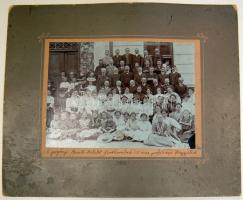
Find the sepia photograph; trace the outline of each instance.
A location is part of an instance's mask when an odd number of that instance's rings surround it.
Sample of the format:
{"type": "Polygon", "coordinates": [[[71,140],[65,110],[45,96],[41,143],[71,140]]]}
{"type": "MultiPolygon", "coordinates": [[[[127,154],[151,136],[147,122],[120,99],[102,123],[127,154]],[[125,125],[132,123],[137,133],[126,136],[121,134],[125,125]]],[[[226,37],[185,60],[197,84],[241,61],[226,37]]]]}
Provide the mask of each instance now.
{"type": "Polygon", "coordinates": [[[181,42],[165,40],[152,41],[124,40],[101,40],[73,42],[58,41],[48,42],[48,72],[46,94],[46,118],[44,139],[46,148],[124,148],[189,149],[195,149],[197,133],[195,128],[196,106],[195,68],[196,63],[195,58],[195,42],[185,41],[181,42]]]}

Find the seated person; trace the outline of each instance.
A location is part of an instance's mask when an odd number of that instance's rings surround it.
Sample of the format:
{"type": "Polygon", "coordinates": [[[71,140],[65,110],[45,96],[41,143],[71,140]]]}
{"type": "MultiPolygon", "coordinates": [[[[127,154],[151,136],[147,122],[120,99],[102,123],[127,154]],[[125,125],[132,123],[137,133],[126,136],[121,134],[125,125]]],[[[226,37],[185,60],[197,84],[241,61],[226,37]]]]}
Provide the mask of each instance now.
{"type": "Polygon", "coordinates": [[[89,121],[89,125],[88,125],[90,129],[97,129],[101,127],[101,118],[100,120],[98,110],[92,110],[91,120],[89,121]]]}
{"type": "Polygon", "coordinates": [[[174,92],[174,87],[172,86],[168,86],[167,89],[167,93],[165,94],[165,98],[169,101],[170,98],[172,94],[176,97],[176,101],[177,103],[181,103],[181,99],[179,95],[178,94],[174,92]]]}
{"type": "Polygon", "coordinates": [[[122,114],[120,110],[115,110],[113,119],[116,125],[118,131],[119,130],[124,130],[125,128],[125,124],[122,114]]]}
{"type": "Polygon", "coordinates": [[[173,94],[171,94],[168,100],[167,107],[167,111],[170,113],[174,112],[176,109],[176,103],[177,105],[176,96],[173,94]]]}
{"type": "Polygon", "coordinates": [[[169,118],[170,117],[174,119],[179,122],[179,121],[181,117],[182,112],[181,111],[182,105],[180,103],[176,103],[175,111],[174,111],[169,114],[169,118]]]}
{"type": "Polygon", "coordinates": [[[78,91],[74,90],[72,93],[72,96],[69,98],[67,98],[66,103],[66,111],[72,113],[72,112],[77,113],[80,111],[79,108],[80,98],[78,94],[78,91]]]}
{"type": "Polygon", "coordinates": [[[52,126],[49,130],[50,134],[47,135],[47,138],[54,139],[58,139],[58,140],[63,138],[68,130],[70,126],[69,125],[69,113],[65,111],[63,111],[60,115],[60,120],[58,116],[59,115],[55,115],[55,122],[54,120],[52,126]]]}
{"type": "Polygon", "coordinates": [[[133,96],[134,96],[133,93],[130,92],[130,88],[128,87],[127,86],[124,90],[124,95],[122,95],[127,97],[127,99],[128,103],[132,102],[133,96]]]}
{"type": "Polygon", "coordinates": [[[181,132],[178,135],[180,138],[182,142],[188,142],[188,140],[192,134],[192,132],[189,132],[192,130],[193,126],[193,117],[189,110],[185,109],[182,113],[179,122],[182,128],[181,132]]]}
{"type": "Polygon", "coordinates": [[[146,94],[143,100],[143,103],[141,107],[141,112],[144,113],[145,113],[149,116],[153,115],[153,103],[149,101],[149,98],[146,94]]]}

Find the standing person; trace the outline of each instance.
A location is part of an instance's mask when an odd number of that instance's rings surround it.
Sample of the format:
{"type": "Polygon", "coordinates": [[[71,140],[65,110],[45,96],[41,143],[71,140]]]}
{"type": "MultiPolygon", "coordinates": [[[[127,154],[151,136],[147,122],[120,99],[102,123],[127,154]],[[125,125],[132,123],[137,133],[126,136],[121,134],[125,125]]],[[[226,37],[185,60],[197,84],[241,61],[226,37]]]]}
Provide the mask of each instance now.
{"type": "Polygon", "coordinates": [[[114,71],[117,67],[113,65],[113,60],[111,60],[109,64],[109,65],[106,66],[107,75],[109,78],[113,75],[114,71]]]}
{"type": "Polygon", "coordinates": [[[120,95],[123,94],[122,83],[119,79],[117,82],[116,80],[116,87],[115,85],[116,93],[120,95]]]}
{"type": "Polygon", "coordinates": [[[135,82],[139,85],[141,85],[141,80],[144,76],[146,79],[146,75],[143,73],[142,68],[143,67],[138,67],[138,69],[136,73],[134,74],[134,78],[135,82]]]}
{"type": "Polygon", "coordinates": [[[102,59],[103,61],[104,66],[106,66],[110,64],[111,62],[112,61],[113,61],[111,56],[110,55],[110,51],[109,50],[105,50],[105,57],[102,59]]]}
{"type": "Polygon", "coordinates": [[[153,58],[153,66],[156,66],[157,65],[157,61],[160,60],[162,60],[162,56],[161,56],[159,48],[155,48],[155,50],[153,58]]]}
{"type": "Polygon", "coordinates": [[[176,84],[177,86],[179,82],[179,78],[181,77],[181,74],[176,71],[176,67],[174,64],[171,68],[171,73],[169,75],[170,84],[174,86],[175,88],[176,84]]]}
{"type": "Polygon", "coordinates": [[[152,94],[155,95],[157,94],[157,89],[160,88],[161,90],[161,85],[159,83],[157,79],[153,79],[153,85],[151,87],[152,94]]]}
{"type": "Polygon", "coordinates": [[[124,72],[125,68],[125,62],[126,61],[122,60],[120,62],[119,68],[118,66],[119,74],[122,74],[124,72]]]}
{"type": "Polygon", "coordinates": [[[97,65],[94,72],[95,74],[95,78],[97,79],[100,74],[101,76],[101,69],[106,67],[104,66],[103,62],[103,59],[99,59],[99,62],[98,67],[97,65]]]}
{"type": "Polygon", "coordinates": [[[121,50],[117,49],[115,50],[115,54],[112,58],[115,66],[118,68],[120,67],[120,61],[122,60],[122,56],[120,55],[120,51],[121,50]]]}
{"type": "Polygon", "coordinates": [[[99,89],[103,87],[104,87],[104,83],[106,80],[110,80],[109,79],[106,74],[106,68],[102,68],[101,71],[101,75],[98,76],[96,83],[97,91],[101,90],[99,89]]]}
{"type": "Polygon", "coordinates": [[[151,54],[150,56],[148,52],[145,48],[144,53],[144,61],[143,66],[148,60],[149,65],[152,66],[153,64],[153,60],[151,54]]]}
{"type": "Polygon", "coordinates": [[[135,68],[135,63],[138,63],[140,67],[141,66],[143,65],[143,57],[139,54],[139,50],[137,47],[135,50],[135,54],[131,56],[133,56],[132,59],[133,64],[132,62],[133,68],[134,70],[135,68]]]}
{"type": "Polygon", "coordinates": [[[130,85],[129,89],[130,93],[135,94],[137,92],[137,88],[136,84],[134,80],[130,80],[130,85]]]}
{"type": "Polygon", "coordinates": [[[129,65],[128,66],[132,67],[133,59],[132,61],[133,58],[133,56],[130,52],[130,50],[131,49],[127,48],[125,49],[125,53],[122,57],[122,58],[125,62],[125,65],[129,65]]]}
{"type": "Polygon", "coordinates": [[[152,66],[148,60],[146,60],[144,64],[143,71],[146,75],[147,73],[148,75],[150,67],[152,66]]]}
{"type": "Polygon", "coordinates": [[[130,68],[129,66],[125,66],[125,70],[121,75],[120,79],[122,82],[122,86],[125,87],[129,87],[130,83],[130,79],[131,81],[133,78],[133,73],[130,72],[130,68]]]}
{"type": "Polygon", "coordinates": [[[136,98],[138,98],[140,102],[142,102],[145,96],[142,92],[142,89],[140,85],[139,87],[138,85],[137,90],[135,94],[136,98]]]}
{"type": "Polygon", "coordinates": [[[158,78],[159,82],[162,86],[165,84],[165,79],[170,77],[166,74],[165,69],[164,67],[161,68],[161,72],[162,73],[158,74],[158,78]]]}
{"type": "Polygon", "coordinates": [[[54,112],[54,98],[51,94],[51,92],[52,91],[48,90],[47,103],[47,114],[46,127],[49,128],[52,120],[53,120],[54,112]]]}
{"type": "Polygon", "coordinates": [[[147,75],[147,82],[150,87],[152,87],[153,83],[153,80],[158,78],[157,74],[155,73],[154,72],[154,67],[150,67],[149,69],[149,73],[147,75]]]}
{"type": "Polygon", "coordinates": [[[145,94],[147,93],[147,88],[149,87],[147,83],[147,78],[146,77],[142,77],[141,82],[142,93],[145,94]]]}
{"type": "Polygon", "coordinates": [[[111,75],[110,77],[111,83],[111,87],[114,87],[112,88],[116,87],[116,82],[120,80],[120,75],[117,67],[115,67],[113,71],[112,77],[111,75]]]}
{"type": "Polygon", "coordinates": [[[160,71],[161,71],[161,70],[163,66],[162,65],[162,61],[161,60],[157,60],[156,67],[155,65],[155,70],[160,71]]]}
{"type": "Polygon", "coordinates": [[[104,87],[103,88],[106,95],[111,92],[110,82],[107,80],[104,82],[104,87]]]}

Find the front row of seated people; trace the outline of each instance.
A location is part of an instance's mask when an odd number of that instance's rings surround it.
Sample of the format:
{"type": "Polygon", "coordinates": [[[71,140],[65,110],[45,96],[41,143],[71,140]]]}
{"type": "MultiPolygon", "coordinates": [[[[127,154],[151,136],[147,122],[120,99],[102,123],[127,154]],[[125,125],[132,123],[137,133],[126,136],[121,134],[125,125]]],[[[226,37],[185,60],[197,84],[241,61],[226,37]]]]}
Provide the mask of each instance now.
{"type": "Polygon", "coordinates": [[[61,114],[55,113],[54,118],[51,122],[50,126],[47,130],[47,138],[60,140],[71,139],[81,142],[88,140],[96,140],[99,142],[106,142],[126,140],[132,141],[141,142],[147,145],[167,147],[188,147],[187,143],[188,139],[194,134],[194,118],[188,109],[181,110],[181,104],[177,102],[176,110],[168,115],[166,110],[157,105],[155,109],[155,113],[150,120],[149,112],[124,111],[124,112],[119,109],[111,111],[103,110],[93,110],[89,113],[85,108],[79,113],[64,111],[61,114]]]}

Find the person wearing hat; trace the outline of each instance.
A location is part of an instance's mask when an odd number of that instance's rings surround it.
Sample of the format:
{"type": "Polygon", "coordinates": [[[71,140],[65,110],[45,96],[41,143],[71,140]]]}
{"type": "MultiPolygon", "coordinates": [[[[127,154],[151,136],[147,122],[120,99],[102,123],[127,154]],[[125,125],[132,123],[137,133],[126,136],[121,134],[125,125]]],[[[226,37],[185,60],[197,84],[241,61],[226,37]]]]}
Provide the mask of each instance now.
{"type": "MultiPolygon", "coordinates": [[[[96,80],[94,76],[90,76],[90,77],[87,78],[88,86],[87,85],[86,89],[91,91],[92,92],[96,92],[97,90],[95,83],[96,80]]],[[[92,73],[90,74],[92,75],[92,73]]]]}
{"type": "Polygon", "coordinates": [[[167,87],[167,93],[165,94],[165,98],[169,101],[170,100],[170,96],[173,94],[176,98],[176,102],[179,103],[181,103],[181,99],[179,95],[175,92],[174,91],[174,87],[171,85],[167,87]]]}

